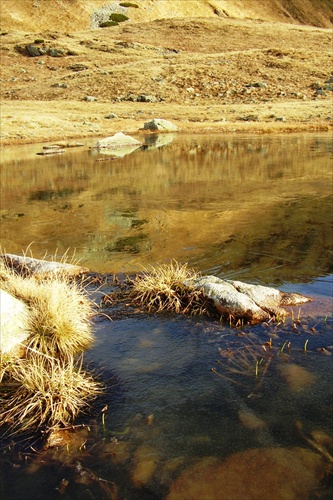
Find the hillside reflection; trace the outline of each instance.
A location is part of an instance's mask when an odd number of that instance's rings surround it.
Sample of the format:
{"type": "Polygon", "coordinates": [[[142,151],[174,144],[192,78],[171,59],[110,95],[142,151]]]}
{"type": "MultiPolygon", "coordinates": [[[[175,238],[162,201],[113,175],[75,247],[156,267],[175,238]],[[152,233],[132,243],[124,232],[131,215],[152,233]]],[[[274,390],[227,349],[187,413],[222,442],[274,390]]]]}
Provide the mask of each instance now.
{"type": "Polygon", "coordinates": [[[230,276],[242,274],[248,278],[272,283],[305,279],[332,272],[332,148],[330,135],[300,135],[265,137],[255,136],[179,136],[163,144],[163,137],[157,138],[163,145],[157,148],[151,143],[127,156],[96,161],[103,156],[86,147],[66,150],[66,154],[49,157],[36,156],[39,146],[9,148],[2,152],[1,181],[1,247],[7,252],[20,253],[30,245],[35,258],[58,251],[59,258],[69,248],[75,252],[81,263],[96,271],[119,272],[132,272],[154,263],[177,259],[205,272],[230,276]]]}

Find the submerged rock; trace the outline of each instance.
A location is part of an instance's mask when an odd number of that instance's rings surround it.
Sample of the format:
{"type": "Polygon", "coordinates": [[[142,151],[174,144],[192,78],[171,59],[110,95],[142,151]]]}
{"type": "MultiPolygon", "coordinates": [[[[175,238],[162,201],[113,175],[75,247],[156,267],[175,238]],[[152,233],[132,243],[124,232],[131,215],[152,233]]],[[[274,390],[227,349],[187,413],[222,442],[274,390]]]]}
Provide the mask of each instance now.
{"type": "Polygon", "coordinates": [[[288,313],[282,306],[291,306],[305,303],[313,299],[297,293],[282,292],[276,289],[259,285],[248,284],[237,281],[228,280],[224,280],[214,276],[204,276],[190,283],[198,290],[201,289],[206,297],[212,300],[216,308],[221,315],[228,318],[239,319],[244,319],[252,323],[256,323],[268,320],[273,316],[285,317],[288,313]]]}
{"type": "Polygon", "coordinates": [[[292,363],[287,364],[281,364],[279,367],[279,371],[282,377],[288,385],[293,392],[299,392],[307,388],[311,385],[316,382],[316,377],[310,372],[304,368],[292,363]]]}
{"type": "Polygon", "coordinates": [[[297,447],[290,449],[273,447],[252,449],[233,454],[220,464],[210,463],[205,458],[181,474],[171,486],[167,500],[214,500],[229,499],[236,500],[280,499],[297,500],[301,498],[307,498],[311,492],[317,485],[321,475],[325,469],[325,463],[319,455],[311,451],[297,447]]]}
{"type": "Polygon", "coordinates": [[[133,466],[131,472],[131,478],[132,484],[136,487],[141,487],[145,485],[149,482],[153,475],[157,467],[158,461],[158,455],[156,450],[150,447],[146,446],[140,446],[136,451],[133,458],[133,466]]]}

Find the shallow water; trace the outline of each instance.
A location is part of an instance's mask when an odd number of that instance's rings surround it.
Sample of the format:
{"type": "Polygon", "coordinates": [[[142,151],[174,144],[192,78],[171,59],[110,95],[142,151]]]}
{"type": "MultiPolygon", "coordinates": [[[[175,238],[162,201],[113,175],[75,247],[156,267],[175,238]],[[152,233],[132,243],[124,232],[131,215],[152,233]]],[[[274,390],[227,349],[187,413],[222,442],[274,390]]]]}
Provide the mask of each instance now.
{"type": "Polygon", "coordinates": [[[2,246],[9,252],[18,253],[33,240],[33,254],[58,251],[60,256],[71,246],[83,263],[95,271],[132,272],[150,264],[175,258],[205,273],[238,278],[244,281],[268,284],[315,297],[312,303],[295,309],[285,324],[273,323],[235,329],[212,319],[132,314],[112,322],[102,315],[95,319],[96,342],[85,358],[103,373],[108,392],[81,421],[92,431],[63,451],[34,452],[17,443],[3,449],[0,465],[0,497],[6,499],[82,498],[155,499],[173,498],[235,500],[209,488],[219,488],[216,477],[228,476],[226,490],[243,481],[256,493],[248,498],[314,498],[330,499],[332,491],[329,454],[333,454],[332,361],[333,344],[332,333],[332,145],[328,134],[275,137],[177,137],[160,149],[151,145],[123,158],[99,162],[89,150],[70,150],[60,157],[35,157],[36,145],[5,152],[2,167],[2,246]],[[256,471],[246,457],[249,449],[259,453],[264,449],[282,452],[277,462],[272,453],[264,470],[256,471]],[[312,452],[303,469],[297,454],[299,449],[312,452]],[[236,452],[239,466],[234,477],[227,466],[236,452]],[[287,490],[281,490],[286,467],[293,470],[293,478],[285,481],[287,490]],[[288,451],[296,450],[291,461],[288,451]]]}

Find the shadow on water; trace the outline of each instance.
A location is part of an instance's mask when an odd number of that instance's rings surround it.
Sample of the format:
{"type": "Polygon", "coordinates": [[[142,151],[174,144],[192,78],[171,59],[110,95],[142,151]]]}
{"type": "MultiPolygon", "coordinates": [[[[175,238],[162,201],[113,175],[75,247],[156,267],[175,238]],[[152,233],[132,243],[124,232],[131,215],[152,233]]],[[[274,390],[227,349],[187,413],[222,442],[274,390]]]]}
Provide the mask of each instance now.
{"type": "Polygon", "coordinates": [[[315,297],[312,303],[294,309],[285,323],[274,322],[236,328],[209,318],[143,314],[128,306],[128,313],[116,316],[111,306],[104,311],[113,321],[102,315],[94,319],[96,342],[86,354],[86,360],[101,372],[107,387],[105,395],[78,423],[84,425],[66,441],[68,446],[35,451],[19,442],[7,441],[0,458],[0,497],[4,499],[145,499],[228,500],[269,498],[328,499],[332,494],[333,415],[332,398],[332,204],[331,140],[326,134],[284,137],[178,137],[159,148],[146,147],[126,157],[100,162],[88,151],[68,151],[60,158],[29,158],[17,160],[9,152],[2,166],[2,244],[8,252],[17,253],[34,239],[33,254],[75,248],[82,263],[95,271],[132,273],[147,265],[176,258],[203,272],[258,283],[269,284],[315,297]]]}

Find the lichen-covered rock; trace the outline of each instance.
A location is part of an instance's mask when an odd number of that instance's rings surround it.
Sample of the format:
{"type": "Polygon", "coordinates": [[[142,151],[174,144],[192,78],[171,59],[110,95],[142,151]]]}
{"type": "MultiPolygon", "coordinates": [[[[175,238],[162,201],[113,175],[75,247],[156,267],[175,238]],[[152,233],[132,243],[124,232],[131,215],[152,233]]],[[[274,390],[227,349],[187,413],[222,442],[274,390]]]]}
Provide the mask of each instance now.
{"type": "Polygon", "coordinates": [[[265,287],[260,285],[247,284],[239,281],[224,280],[214,276],[205,276],[195,280],[190,284],[197,289],[201,289],[206,297],[212,300],[218,312],[227,319],[231,318],[236,319],[244,319],[252,323],[256,323],[268,320],[273,316],[285,317],[288,313],[282,306],[290,306],[307,303],[313,299],[297,293],[285,292],[269,287],[265,287]]]}
{"type": "Polygon", "coordinates": [[[240,292],[229,282],[213,276],[205,276],[207,277],[199,278],[195,283],[195,287],[198,289],[202,289],[207,298],[212,300],[218,312],[223,316],[237,318],[243,318],[249,321],[257,322],[266,321],[269,317],[269,313],[258,306],[252,299],[245,294],[240,292]]]}

